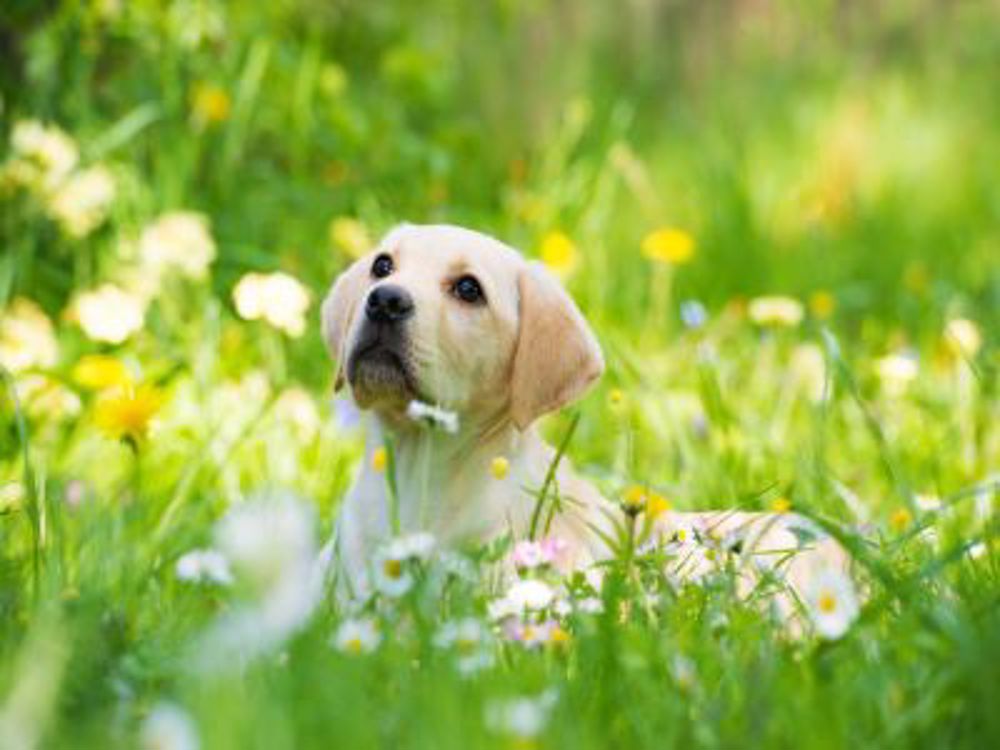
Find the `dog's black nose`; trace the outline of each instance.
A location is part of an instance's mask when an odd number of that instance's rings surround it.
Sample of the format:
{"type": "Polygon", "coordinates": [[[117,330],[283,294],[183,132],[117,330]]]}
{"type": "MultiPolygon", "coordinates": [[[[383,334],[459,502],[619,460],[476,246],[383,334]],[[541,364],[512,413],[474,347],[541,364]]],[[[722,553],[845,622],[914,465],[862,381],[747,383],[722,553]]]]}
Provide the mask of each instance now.
{"type": "Polygon", "coordinates": [[[396,323],[406,319],[412,315],[414,308],[413,300],[410,294],[400,286],[394,285],[380,285],[372,290],[368,296],[365,310],[368,320],[379,323],[396,323]]]}

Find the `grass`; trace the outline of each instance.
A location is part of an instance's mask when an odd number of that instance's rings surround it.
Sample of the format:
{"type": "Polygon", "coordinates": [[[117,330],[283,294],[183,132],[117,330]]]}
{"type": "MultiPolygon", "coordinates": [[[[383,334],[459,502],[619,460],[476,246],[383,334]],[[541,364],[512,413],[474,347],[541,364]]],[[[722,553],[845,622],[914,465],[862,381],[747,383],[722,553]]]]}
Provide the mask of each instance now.
{"type": "MultiPolygon", "coordinates": [[[[911,3],[874,10],[823,4],[669,4],[601,9],[547,3],[319,5],[62,3],[5,7],[0,150],[0,363],[0,747],[184,747],[190,729],[205,748],[356,747],[994,747],[1000,740],[1000,565],[997,538],[1000,288],[995,73],[999,44],[996,10],[983,3],[911,3]],[[569,642],[532,649],[491,634],[489,668],[463,676],[460,649],[437,646],[444,622],[485,615],[496,592],[487,581],[441,583],[442,560],[404,563],[417,580],[407,595],[369,608],[381,638],[369,654],[332,644],[348,614],[325,594],[309,617],[267,610],[276,571],[289,571],[326,540],[361,455],[360,431],[332,397],[332,370],[317,331],[318,300],[360,245],[401,220],[467,223],[539,256],[561,234],[566,283],[598,331],[610,370],[587,400],[544,424],[554,446],[572,431],[566,454],[613,499],[637,483],[664,495],[675,508],[770,508],[781,497],[837,534],[857,555],[867,599],[842,638],[796,637],[736,595],[730,573],[677,589],[654,561],[624,551],[604,578],[601,614],[573,613],[562,622],[569,642]],[[85,231],[72,231],[83,210],[36,174],[17,176],[16,123],[35,119],[60,127],[80,150],[73,176],[95,166],[108,169],[115,191],[85,231]],[[181,580],[176,563],[191,550],[220,545],[220,522],[261,495],[297,496],[302,520],[251,547],[264,559],[234,559],[230,586],[181,580]],[[140,237],[158,217],[181,209],[201,213],[214,259],[199,272],[151,271],[140,237]],[[286,272],[310,294],[302,319],[248,319],[233,291],[248,272],[286,272]],[[276,618],[274,643],[256,658],[206,668],[203,651],[213,629],[240,617],[276,618]],[[115,343],[85,324],[79,296],[109,281],[141,297],[142,323],[115,343]],[[82,357],[105,354],[150,390],[154,424],[108,401],[122,380],[81,376],[82,357]],[[691,262],[662,264],[643,256],[642,239],[660,227],[678,227],[696,243],[691,262]],[[750,312],[762,294],[799,300],[802,322],[761,326],[750,312]],[[705,323],[681,319],[682,302],[702,303],[705,323]]],[[[506,552],[466,549],[476,571],[506,552]]],[[[185,233],[160,246],[204,249],[206,241],[185,233]]]]}

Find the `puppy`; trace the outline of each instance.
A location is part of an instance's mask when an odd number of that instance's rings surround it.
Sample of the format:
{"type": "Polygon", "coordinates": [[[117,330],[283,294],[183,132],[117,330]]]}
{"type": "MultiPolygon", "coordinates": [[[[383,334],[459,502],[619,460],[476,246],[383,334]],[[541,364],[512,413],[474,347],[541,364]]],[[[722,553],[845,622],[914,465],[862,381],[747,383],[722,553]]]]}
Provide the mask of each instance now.
{"type": "MultiPolygon", "coordinates": [[[[370,591],[368,565],[376,548],[393,534],[387,477],[372,466],[377,452],[392,444],[399,530],[430,532],[445,546],[471,540],[486,541],[508,532],[526,539],[537,497],[554,457],[554,450],[541,439],[535,425],[538,418],[580,398],[605,370],[597,340],[571,298],[540,264],[526,261],[515,250],[488,236],[458,227],[404,225],[388,233],[375,250],[349,267],[336,281],[322,307],[323,336],[337,364],[336,388],[347,384],[359,408],[371,413],[363,470],[342,504],[335,531],[336,563],[341,582],[352,595],[370,591]],[[459,415],[455,431],[430,430],[406,416],[413,400],[435,405],[459,415]],[[503,479],[491,475],[491,464],[500,456],[510,467],[503,479]]],[[[789,515],[717,512],[700,514],[666,513],[656,533],[668,541],[686,529],[730,543],[768,567],[782,550],[797,548],[799,536],[789,515]]],[[[569,564],[583,565],[611,554],[604,541],[615,508],[563,460],[554,479],[561,501],[549,531],[569,544],[569,564]]],[[[790,565],[790,579],[802,578],[817,559],[842,566],[843,551],[828,539],[790,565]]]]}

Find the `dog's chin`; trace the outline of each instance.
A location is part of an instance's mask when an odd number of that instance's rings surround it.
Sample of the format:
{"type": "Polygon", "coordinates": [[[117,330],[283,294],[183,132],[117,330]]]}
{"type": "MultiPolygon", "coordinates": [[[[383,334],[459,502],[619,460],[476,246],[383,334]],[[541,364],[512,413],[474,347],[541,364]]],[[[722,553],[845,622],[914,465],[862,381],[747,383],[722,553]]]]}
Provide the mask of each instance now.
{"type": "Polygon", "coordinates": [[[348,366],[348,380],[357,405],[362,408],[387,408],[404,407],[418,395],[415,378],[404,357],[392,349],[378,346],[354,354],[350,359],[348,366]]]}

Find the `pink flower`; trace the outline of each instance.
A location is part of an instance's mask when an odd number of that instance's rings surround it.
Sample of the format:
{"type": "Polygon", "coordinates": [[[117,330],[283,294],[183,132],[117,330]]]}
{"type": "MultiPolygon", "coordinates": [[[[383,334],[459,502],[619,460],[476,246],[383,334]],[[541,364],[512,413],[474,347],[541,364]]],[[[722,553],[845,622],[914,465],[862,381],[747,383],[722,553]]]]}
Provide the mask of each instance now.
{"type": "Polygon", "coordinates": [[[520,570],[530,570],[550,563],[545,550],[541,544],[537,542],[524,540],[517,543],[512,552],[512,559],[516,568],[520,570]]]}

